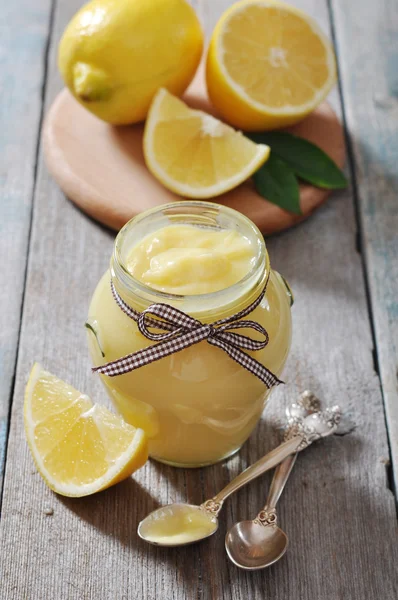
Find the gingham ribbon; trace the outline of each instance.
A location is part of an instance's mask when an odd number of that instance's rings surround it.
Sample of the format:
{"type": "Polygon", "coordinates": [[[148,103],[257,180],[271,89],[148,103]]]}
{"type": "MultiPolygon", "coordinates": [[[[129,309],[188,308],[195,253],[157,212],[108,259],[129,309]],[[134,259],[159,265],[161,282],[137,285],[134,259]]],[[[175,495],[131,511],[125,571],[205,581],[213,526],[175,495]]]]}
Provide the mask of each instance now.
{"type": "Polygon", "coordinates": [[[94,367],[92,371],[112,377],[127,373],[182,350],[205,340],[210,344],[223,350],[235,361],[257,377],[269,388],[282,383],[273,373],[243,350],[257,351],[263,349],[269,342],[268,332],[257,322],[243,319],[249,314],[260,304],[265,295],[268,279],[262,291],[252,304],[234,315],[214,322],[210,324],[206,324],[169,305],[161,303],[152,304],[148,308],[141,312],[136,311],[124,302],[111,281],[111,288],[114,299],[121,310],[137,323],[140,332],[147,338],[158,343],[98,367],[94,367]],[[263,335],[263,340],[256,340],[229,330],[252,329],[263,335]]]}

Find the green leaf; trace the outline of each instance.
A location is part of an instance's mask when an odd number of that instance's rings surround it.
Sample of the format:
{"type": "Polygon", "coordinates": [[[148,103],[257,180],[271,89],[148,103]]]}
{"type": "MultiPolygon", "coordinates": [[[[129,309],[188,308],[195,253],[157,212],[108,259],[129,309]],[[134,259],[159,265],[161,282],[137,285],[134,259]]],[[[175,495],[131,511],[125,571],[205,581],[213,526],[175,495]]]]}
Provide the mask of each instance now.
{"type": "Polygon", "coordinates": [[[266,199],[286,210],[297,214],[301,214],[300,203],[299,187],[297,179],[294,173],[286,163],[271,152],[269,159],[253,176],[253,178],[257,192],[266,199]]]}
{"type": "Polygon", "coordinates": [[[347,180],[343,173],[330,157],[317,146],[306,140],[297,136],[284,132],[266,132],[260,133],[248,134],[256,143],[265,143],[271,147],[271,152],[285,161],[291,168],[298,177],[318,187],[328,189],[339,189],[347,187],[347,180]]]}

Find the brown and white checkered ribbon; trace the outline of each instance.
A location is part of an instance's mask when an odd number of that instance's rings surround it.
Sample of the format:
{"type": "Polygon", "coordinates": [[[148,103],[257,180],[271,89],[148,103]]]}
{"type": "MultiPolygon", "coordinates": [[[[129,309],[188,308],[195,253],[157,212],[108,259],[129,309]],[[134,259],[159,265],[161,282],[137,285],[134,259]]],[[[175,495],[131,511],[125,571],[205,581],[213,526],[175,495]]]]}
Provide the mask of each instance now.
{"type": "Polygon", "coordinates": [[[276,376],[258,361],[242,350],[258,351],[264,348],[269,342],[268,332],[257,322],[243,319],[249,314],[260,304],[265,295],[268,279],[261,293],[252,304],[234,315],[214,322],[210,324],[206,324],[169,305],[161,303],[152,304],[148,308],[141,312],[136,311],[124,302],[111,282],[112,294],[118,306],[123,312],[137,323],[140,332],[147,338],[158,343],[100,366],[93,368],[93,371],[112,377],[127,373],[182,350],[205,340],[210,344],[224,350],[231,358],[258,378],[269,388],[282,383],[276,376]],[[261,334],[263,339],[255,340],[230,330],[251,329],[261,334]]]}

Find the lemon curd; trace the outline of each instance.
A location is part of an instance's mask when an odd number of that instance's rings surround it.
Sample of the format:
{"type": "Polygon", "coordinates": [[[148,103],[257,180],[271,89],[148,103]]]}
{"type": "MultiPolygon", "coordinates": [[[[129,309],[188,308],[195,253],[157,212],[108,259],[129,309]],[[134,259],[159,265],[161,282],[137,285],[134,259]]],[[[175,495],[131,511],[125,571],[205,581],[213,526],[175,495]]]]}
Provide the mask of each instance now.
{"type": "Polygon", "coordinates": [[[137,279],[150,287],[169,294],[186,295],[208,294],[228,287],[238,282],[249,272],[255,261],[255,249],[248,238],[233,230],[212,230],[199,228],[191,225],[177,225],[165,227],[147,236],[132,249],[127,259],[127,270],[137,279]]]}
{"type": "Polygon", "coordinates": [[[208,537],[216,531],[218,527],[218,519],[199,507],[192,505],[177,504],[160,508],[152,513],[140,524],[138,529],[140,537],[151,543],[172,546],[192,543],[208,537]]]}
{"type": "MultiPolygon", "coordinates": [[[[99,366],[157,343],[141,334],[136,323],[121,310],[113,298],[110,285],[112,281],[118,294],[133,310],[142,311],[155,303],[169,304],[206,324],[237,313],[251,304],[259,296],[269,276],[266,293],[259,306],[245,318],[256,321],[266,329],[269,335],[269,344],[261,350],[248,353],[279,377],[288,354],[291,336],[291,295],[280,274],[271,270],[263,238],[258,230],[246,217],[231,209],[210,203],[182,201],[154,209],[131,220],[119,233],[116,239],[110,268],[101,279],[92,297],[87,324],[90,353],[95,366],[99,366]]],[[[214,463],[235,453],[249,436],[259,419],[270,391],[259,379],[233,360],[221,349],[203,341],[136,370],[114,377],[100,376],[116,408],[130,424],[144,429],[149,439],[149,454],[155,459],[178,466],[201,466],[214,463]]],[[[239,333],[258,339],[257,332],[240,328],[239,333]]]]}

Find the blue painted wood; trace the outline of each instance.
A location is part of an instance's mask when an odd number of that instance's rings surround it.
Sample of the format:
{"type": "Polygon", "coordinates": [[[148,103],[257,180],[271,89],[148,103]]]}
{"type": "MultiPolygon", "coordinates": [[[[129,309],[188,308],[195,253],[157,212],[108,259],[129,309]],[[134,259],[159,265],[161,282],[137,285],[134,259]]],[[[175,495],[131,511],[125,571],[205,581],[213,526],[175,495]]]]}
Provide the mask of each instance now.
{"type": "MultiPolygon", "coordinates": [[[[398,4],[392,0],[379,0],[375,2],[359,0],[331,0],[332,15],[339,54],[341,84],[353,163],[361,238],[361,245],[367,276],[371,315],[373,319],[378,368],[382,385],[396,488],[398,484],[398,4]]],[[[364,409],[372,399],[364,397],[364,409]]]]}
{"type": "Polygon", "coordinates": [[[0,244],[2,292],[0,296],[0,494],[1,490],[8,427],[9,407],[12,392],[20,325],[31,216],[38,137],[42,105],[42,89],[45,72],[45,57],[50,24],[51,0],[20,0],[16,2],[3,2],[0,13],[0,234],[0,244]]]}

